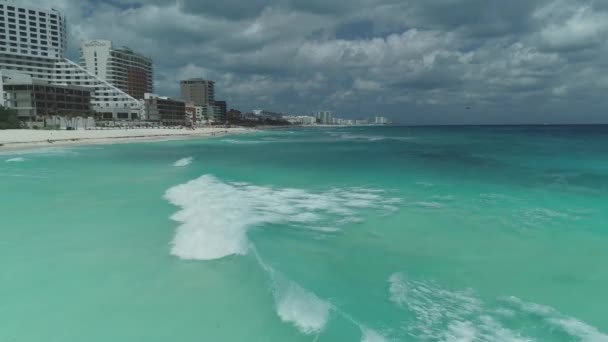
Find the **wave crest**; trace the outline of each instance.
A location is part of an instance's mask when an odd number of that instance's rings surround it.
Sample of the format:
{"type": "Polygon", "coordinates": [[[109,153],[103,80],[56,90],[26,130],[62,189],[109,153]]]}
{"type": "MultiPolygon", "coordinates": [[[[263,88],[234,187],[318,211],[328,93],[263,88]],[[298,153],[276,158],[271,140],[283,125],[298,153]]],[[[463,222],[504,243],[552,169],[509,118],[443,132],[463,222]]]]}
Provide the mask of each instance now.
{"type": "Polygon", "coordinates": [[[172,165],[175,167],[185,167],[189,165],[193,162],[194,158],[192,157],[186,157],[188,158],[183,158],[177,161],[172,165]]]}
{"type": "Polygon", "coordinates": [[[327,227],[326,232],[330,232],[334,225],[344,224],[344,218],[357,219],[357,210],[369,208],[386,211],[396,211],[395,203],[399,200],[384,197],[378,192],[363,191],[359,189],[336,189],[323,193],[313,193],[298,189],[277,189],[242,183],[225,183],[210,175],[206,175],[187,183],[173,187],[166,192],[164,198],[181,209],[170,218],[180,223],[173,241],[171,253],[183,259],[206,260],[218,259],[231,255],[245,255],[248,249],[247,229],[261,224],[282,224],[306,226],[313,228],[321,226],[327,227]]]}
{"type": "Polygon", "coordinates": [[[313,293],[306,290],[295,283],[289,282],[286,289],[281,289],[277,295],[277,313],[282,321],[294,324],[298,330],[305,334],[312,334],[321,332],[324,328],[329,318],[331,306],[328,302],[322,300],[313,293]]]}

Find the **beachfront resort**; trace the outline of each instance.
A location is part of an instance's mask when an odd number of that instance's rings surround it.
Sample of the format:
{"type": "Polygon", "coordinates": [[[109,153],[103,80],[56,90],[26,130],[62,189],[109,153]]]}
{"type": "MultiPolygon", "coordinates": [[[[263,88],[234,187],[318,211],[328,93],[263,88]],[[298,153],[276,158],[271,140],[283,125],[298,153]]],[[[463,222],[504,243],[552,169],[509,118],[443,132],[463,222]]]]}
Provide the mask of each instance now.
{"type": "Polygon", "coordinates": [[[336,118],[331,111],[320,111],[307,115],[289,114],[264,110],[242,111],[228,108],[227,101],[216,99],[215,81],[202,78],[192,78],[179,81],[180,98],[155,94],[153,59],[124,46],[119,46],[110,40],[100,39],[83,41],[80,47],[80,55],[78,63],[67,58],[68,40],[67,36],[68,26],[65,16],[56,9],[25,6],[18,2],[0,0],[0,94],[0,108],[11,110],[2,116],[15,115],[18,123],[11,128],[87,130],[102,128],[165,128],[178,127],[197,128],[221,125],[255,126],[260,125],[349,125],[390,124],[390,119],[381,116],[358,120],[336,118]]]}

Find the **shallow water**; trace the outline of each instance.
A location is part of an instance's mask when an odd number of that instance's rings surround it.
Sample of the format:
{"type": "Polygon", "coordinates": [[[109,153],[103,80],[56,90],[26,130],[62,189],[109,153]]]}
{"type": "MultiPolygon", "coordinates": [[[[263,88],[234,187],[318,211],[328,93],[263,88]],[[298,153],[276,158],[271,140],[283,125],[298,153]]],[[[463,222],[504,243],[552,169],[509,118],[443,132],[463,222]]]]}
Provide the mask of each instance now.
{"type": "Polygon", "coordinates": [[[283,130],[216,139],[50,149],[0,154],[0,261],[0,341],[545,341],[608,341],[608,267],[608,228],[608,127],[482,127],[434,128],[376,127],[283,130]]]}

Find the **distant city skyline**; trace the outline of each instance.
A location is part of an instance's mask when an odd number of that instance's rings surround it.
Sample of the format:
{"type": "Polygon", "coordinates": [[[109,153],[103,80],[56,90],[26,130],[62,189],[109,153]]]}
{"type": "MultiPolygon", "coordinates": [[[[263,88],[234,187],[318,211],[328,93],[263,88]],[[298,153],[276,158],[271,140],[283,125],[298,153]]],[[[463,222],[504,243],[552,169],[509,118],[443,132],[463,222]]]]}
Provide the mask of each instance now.
{"type": "Polygon", "coordinates": [[[217,97],[227,100],[230,107],[248,110],[256,108],[293,113],[310,113],[322,107],[346,118],[369,117],[378,113],[406,124],[608,123],[608,100],[604,94],[608,91],[608,66],[602,57],[608,55],[608,7],[597,1],[577,1],[553,0],[497,2],[476,0],[408,2],[391,0],[281,1],[212,1],[70,0],[26,0],[17,2],[43,7],[57,7],[68,19],[68,57],[77,60],[80,42],[91,39],[107,39],[153,58],[155,65],[155,92],[180,97],[179,80],[200,77],[216,81],[217,97]]]}

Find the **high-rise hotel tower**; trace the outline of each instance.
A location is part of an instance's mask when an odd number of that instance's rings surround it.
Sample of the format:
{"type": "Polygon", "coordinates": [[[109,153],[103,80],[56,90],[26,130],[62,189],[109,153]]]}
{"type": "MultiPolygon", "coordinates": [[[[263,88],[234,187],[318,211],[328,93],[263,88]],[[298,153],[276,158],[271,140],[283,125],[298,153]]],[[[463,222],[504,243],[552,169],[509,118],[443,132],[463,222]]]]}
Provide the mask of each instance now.
{"type": "MultiPolygon", "coordinates": [[[[67,48],[67,27],[65,18],[57,10],[31,7],[21,5],[18,1],[0,0],[0,94],[3,90],[2,86],[3,82],[24,74],[29,75],[33,78],[59,85],[72,85],[86,87],[92,90],[91,105],[98,116],[107,119],[133,119],[138,118],[142,110],[142,103],[132,96],[115,86],[101,79],[65,57],[67,48]]],[[[4,98],[0,95],[0,105],[4,105],[4,98]]]]}
{"type": "Polygon", "coordinates": [[[137,99],[144,99],[144,93],[153,93],[153,70],[152,61],[150,58],[137,53],[126,47],[115,47],[111,41],[105,40],[90,40],[82,43],[80,53],[80,64],[90,73],[122,90],[137,99]]]}

